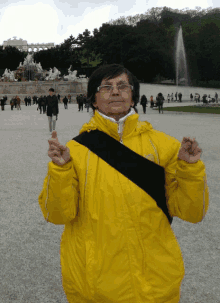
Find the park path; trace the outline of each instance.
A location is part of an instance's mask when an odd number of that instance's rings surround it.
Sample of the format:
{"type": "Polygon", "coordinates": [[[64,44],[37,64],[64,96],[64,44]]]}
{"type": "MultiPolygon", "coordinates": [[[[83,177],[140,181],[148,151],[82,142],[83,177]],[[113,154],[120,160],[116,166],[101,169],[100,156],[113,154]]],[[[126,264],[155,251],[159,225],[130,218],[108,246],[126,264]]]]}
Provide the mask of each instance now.
{"type": "MultiPolygon", "coordinates": [[[[36,105],[29,107],[22,105],[22,111],[12,110],[7,105],[5,111],[0,111],[0,136],[1,140],[0,151],[0,180],[1,184],[0,197],[0,212],[1,216],[0,225],[1,234],[0,257],[0,303],[7,303],[67,303],[61,281],[59,248],[60,250],[60,238],[63,230],[63,226],[46,223],[43,217],[38,203],[38,199],[47,171],[47,164],[50,160],[47,154],[48,150],[49,129],[46,115],[40,115],[36,105]]],[[[202,158],[206,166],[210,196],[210,208],[205,218],[201,223],[193,224],[174,218],[172,226],[182,250],[186,272],[182,287],[180,303],[215,303],[220,302],[220,277],[219,270],[220,242],[219,208],[220,188],[220,148],[219,131],[220,119],[219,115],[203,114],[199,115],[170,112],[164,111],[163,115],[147,107],[147,111],[144,115],[142,109],[139,104],[138,107],[141,121],[148,120],[154,128],[162,131],[180,140],[185,136],[195,137],[203,151],[202,158]]],[[[64,144],[78,134],[82,124],[89,121],[92,112],[78,112],[77,104],[70,104],[67,111],[60,103],[59,108],[60,112],[56,128],[60,143],[64,144]]]]}

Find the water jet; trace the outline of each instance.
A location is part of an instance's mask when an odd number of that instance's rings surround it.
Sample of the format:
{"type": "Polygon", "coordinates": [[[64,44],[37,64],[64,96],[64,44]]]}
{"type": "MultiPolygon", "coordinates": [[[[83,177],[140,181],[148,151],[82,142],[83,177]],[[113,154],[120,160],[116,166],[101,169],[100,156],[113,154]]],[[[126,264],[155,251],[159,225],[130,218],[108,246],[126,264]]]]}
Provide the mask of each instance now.
{"type": "Polygon", "coordinates": [[[186,86],[190,85],[189,84],[189,79],[188,75],[187,68],[186,54],[184,45],[182,29],[182,26],[180,26],[177,36],[176,43],[176,54],[175,58],[176,68],[176,78],[177,94],[178,92],[178,88],[179,84],[183,84],[186,86]]]}

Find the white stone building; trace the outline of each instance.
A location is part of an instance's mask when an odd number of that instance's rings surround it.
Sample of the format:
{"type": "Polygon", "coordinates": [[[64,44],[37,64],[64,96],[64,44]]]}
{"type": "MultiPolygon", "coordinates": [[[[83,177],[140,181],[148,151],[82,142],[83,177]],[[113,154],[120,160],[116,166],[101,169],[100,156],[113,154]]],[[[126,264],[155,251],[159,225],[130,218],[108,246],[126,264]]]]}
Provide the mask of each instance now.
{"type": "Polygon", "coordinates": [[[11,39],[11,38],[3,42],[3,48],[4,50],[6,46],[12,46],[16,47],[21,51],[34,52],[36,48],[36,51],[38,51],[42,49],[49,49],[53,47],[55,47],[54,43],[33,43],[29,44],[28,45],[27,40],[20,39],[16,39],[16,37],[12,37],[15,39],[11,39]]]}

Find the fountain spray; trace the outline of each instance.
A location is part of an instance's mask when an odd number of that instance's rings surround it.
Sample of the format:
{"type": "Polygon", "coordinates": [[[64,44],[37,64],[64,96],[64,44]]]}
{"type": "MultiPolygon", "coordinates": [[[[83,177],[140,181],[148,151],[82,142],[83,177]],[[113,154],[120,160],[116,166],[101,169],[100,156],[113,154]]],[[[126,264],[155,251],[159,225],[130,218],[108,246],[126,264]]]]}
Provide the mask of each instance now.
{"type": "Polygon", "coordinates": [[[177,94],[178,92],[178,86],[179,82],[184,81],[186,86],[189,82],[188,77],[187,67],[186,56],[183,38],[182,30],[182,26],[180,26],[177,37],[176,44],[176,67],[176,76],[177,94]]]}

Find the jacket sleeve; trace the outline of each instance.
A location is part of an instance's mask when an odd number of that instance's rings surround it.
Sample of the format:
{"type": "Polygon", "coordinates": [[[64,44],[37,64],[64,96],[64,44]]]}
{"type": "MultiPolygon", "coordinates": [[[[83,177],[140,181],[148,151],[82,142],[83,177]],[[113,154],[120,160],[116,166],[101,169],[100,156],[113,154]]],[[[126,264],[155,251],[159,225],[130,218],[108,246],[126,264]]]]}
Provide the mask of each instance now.
{"type": "Polygon", "coordinates": [[[72,158],[71,161],[61,166],[54,163],[52,161],[48,163],[48,172],[46,177],[43,183],[43,188],[40,194],[38,199],[41,210],[46,221],[51,223],[58,224],[65,224],[75,218],[77,214],[78,207],[79,187],[77,175],[73,163],[72,158]]]}
{"type": "Polygon", "coordinates": [[[196,163],[191,164],[184,161],[178,158],[179,150],[181,146],[181,143],[175,145],[174,144],[175,148],[172,147],[173,152],[165,168],[165,178],[166,180],[165,185],[168,208],[171,216],[173,217],[175,216],[181,219],[192,223],[196,223],[202,221],[204,217],[207,212],[209,205],[209,191],[207,183],[207,176],[205,171],[205,167],[204,163],[200,160],[196,163]]]}

